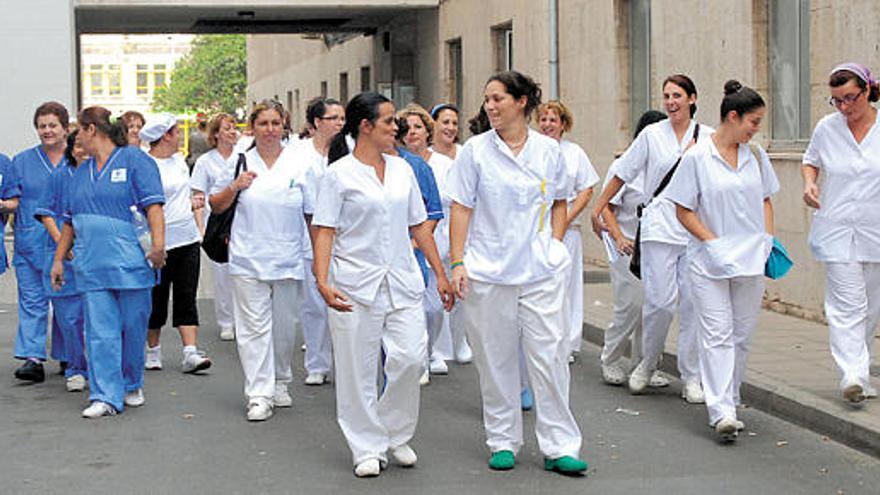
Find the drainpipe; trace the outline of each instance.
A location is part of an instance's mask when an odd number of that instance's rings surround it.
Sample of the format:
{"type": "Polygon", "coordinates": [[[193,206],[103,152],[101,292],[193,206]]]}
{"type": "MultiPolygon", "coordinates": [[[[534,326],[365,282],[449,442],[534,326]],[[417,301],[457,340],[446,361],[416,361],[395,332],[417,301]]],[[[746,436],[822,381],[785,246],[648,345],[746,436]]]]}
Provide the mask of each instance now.
{"type": "Polygon", "coordinates": [[[558,48],[558,0],[548,0],[549,8],[549,99],[559,99],[559,71],[558,48]]]}

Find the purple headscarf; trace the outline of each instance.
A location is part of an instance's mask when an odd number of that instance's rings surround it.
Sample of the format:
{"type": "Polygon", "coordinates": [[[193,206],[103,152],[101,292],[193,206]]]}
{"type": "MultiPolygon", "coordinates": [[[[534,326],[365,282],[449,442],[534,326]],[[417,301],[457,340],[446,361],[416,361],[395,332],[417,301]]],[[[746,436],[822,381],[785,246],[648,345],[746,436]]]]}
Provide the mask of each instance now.
{"type": "Polygon", "coordinates": [[[850,71],[866,83],[868,87],[876,87],[877,82],[872,75],[871,71],[864,65],[856,63],[845,63],[838,65],[830,72],[829,76],[841,71],[850,71]]]}

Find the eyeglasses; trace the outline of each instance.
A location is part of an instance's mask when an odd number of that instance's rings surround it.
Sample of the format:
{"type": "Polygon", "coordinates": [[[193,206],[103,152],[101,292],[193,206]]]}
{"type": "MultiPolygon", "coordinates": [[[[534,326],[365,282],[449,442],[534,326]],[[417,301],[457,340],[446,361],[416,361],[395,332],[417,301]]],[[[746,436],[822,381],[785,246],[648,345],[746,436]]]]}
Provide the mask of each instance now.
{"type": "Polygon", "coordinates": [[[845,103],[849,105],[853,104],[860,96],[867,91],[863,89],[855,94],[851,94],[843,96],[842,98],[830,97],[828,101],[832,107],[838,108],[845,103]]]}
{"type": "Polygon", "coordinates": [[[346,117],[339,115],[334,115],[336,116],[324,117],[319,117],[320,120],[334,121],[344,121],[346,117]]]}

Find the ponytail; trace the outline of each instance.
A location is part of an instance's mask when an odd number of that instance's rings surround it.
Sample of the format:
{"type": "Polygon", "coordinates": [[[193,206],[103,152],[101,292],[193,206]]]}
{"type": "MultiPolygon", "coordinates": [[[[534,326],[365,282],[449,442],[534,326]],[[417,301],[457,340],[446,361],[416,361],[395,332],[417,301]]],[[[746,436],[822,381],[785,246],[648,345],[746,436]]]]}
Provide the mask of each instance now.
{"type": "Polygon", "coordinates": [[[343,130],[334,136],[330,144],[328,154],[328,163],[332,163],[345,156],[350,153],[346,139],[348,133],[344,126],[343,130]]]}

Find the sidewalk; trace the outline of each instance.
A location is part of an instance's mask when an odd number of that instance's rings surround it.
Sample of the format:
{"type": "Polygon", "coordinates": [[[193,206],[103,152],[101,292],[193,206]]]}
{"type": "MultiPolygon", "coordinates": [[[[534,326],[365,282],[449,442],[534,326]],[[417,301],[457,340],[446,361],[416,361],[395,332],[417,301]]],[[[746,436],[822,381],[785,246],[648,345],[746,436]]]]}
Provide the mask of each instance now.
{"type": "MultiPolygon", "coordinates": [[[[752,342],[746,379],[742,389],[743,400],[748,405],[804,427],[875,456],[880,456],[880,400],[869,400],[860,408],[854,408],[844,403],[837,388],[839,379],[830,351],[827,326],[765,310],[761,314],[758,328],[752,342]]],[[[607,271],[587,264],[585,271],[584,340],[602,346],[604,331],[611,320],[613,299],[607,271]]],[[[677,322],[671,328],[662,367],[664,371],[677,375],[674,352],[677,335],[677,322]]],[[[873,387],[880,387],[880,380],[875,371],[871,379],[873,387]]],[[[878,361],[876,357],[872,371],[877,369],[878,361]]]]}

